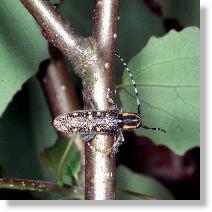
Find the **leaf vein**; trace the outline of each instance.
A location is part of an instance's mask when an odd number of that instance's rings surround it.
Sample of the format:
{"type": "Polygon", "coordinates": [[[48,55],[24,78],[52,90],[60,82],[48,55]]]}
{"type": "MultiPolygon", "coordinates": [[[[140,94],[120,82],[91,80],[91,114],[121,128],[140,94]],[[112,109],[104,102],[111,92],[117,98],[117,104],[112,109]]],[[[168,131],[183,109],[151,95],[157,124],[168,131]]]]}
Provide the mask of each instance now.
{"type": "Polygon", "coordinates": [[[145,73],[144,72],[148,69],[154,66],[159,65],[170,63],[172,63],[178,61],[192,59],[198,58],[200,56],[191,56],[193,57],[178,58],[173,59],[165,61],[154,63],[154,62],[140,69],[140,72],[138,69],[137,71],[134,75],[134,77],[138,75],[139,74],[145,73]]]}

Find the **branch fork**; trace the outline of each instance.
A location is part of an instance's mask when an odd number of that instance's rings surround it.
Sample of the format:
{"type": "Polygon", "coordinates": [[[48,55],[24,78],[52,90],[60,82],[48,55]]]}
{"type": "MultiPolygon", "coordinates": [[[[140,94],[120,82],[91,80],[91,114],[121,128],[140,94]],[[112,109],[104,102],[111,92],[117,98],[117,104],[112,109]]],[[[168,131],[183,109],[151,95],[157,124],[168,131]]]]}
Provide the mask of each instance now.
{"type": "MultiPolygon", "coordinates": [[[[94,101],[100,110],[108,110],[110,107],[107,97],[107,92],[109,88],[111,92],[111,99],[114,99],[115,92],[114,75],[114,57],[117,34],[117,25],[118,19],[119,0],[96,0],[95,4],[94,15],[93,33],[92,37],[85,38],[75,31],[71,25],[64,20],[55,7],[46,0],[20,0],[36,20],[42,29],[44,37],[70,59],[74,66],[76,73],[82,78],[83,86],[83,90],[86,96],[94,101]]],[[[87,143],[85,146],[85,195],[86,199],[91,199],[95,200],[99,199],[103,200],[110,199],[115,199],[115,180],[116,176],[115,171],[115,157],[111,157],[110,155],[92,150],[87,143]]],[[[97,134],[90,144],[94,146],[92,147],[104,150],[112,147],[114,143],[114,135],[101,135],[97,134]]],[[[89,105],[85,105],[85,109],[90,109],[89,105]]]]}

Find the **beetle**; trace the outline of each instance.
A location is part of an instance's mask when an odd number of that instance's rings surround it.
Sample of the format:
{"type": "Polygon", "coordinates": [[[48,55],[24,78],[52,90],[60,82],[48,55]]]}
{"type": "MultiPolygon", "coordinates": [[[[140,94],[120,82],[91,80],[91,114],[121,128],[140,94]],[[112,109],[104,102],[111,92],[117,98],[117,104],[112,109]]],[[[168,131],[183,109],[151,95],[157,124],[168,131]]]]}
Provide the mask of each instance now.
{"type": "Polygon", "coordinates": [[[80,110],[78,111],[74,111],[69,113],[63,114],[55,118],[53,124],[57,129],[57,130],[65,133],[76,134],[80,134],[111,133],[116,133],[120,130],[133,130],[139,128],[141,125],[141,117],[137,114],[135,113],[121,112],[118,110],[110,110],[106,111],[96,110],[80,110]]]}
{"type": "Polygon", "coordinates": [[[96,110],[78,110],[80,111],[75,111],[60,115],[54,119],[53,124],[57,130],[65,133],[74,134],[93,134],[97,133],[101,134],[108,133],[116,133],[120,130],[126,131],[133,130],[141,127],[147,129],[156,130],[160,130],[166,132],[164,129],[158,128],[150,128],[146,126],[142,125],[142,120],[139,114],[135,113],[123,112],[119,110],[110,110],[106,111],[96,110]]]}
{"type": "Polygon", "coordinates": [[[139,100],[137,87],[129,68],[122,58],[119,54],[115,53],[116,56],[122,61],[124,66],[128,72],[132,82],[135,91],[137,102],[137,113],[125,112],[117,108],[113,101],[110,97],[110,89],[108,89],[107,97],[109,102],[111,103],[111,109],[107,110],[98,110],[94,102],[90,99],[88,99],[94,109],[92,110],[83,110],[75,111],[67,113],[60,115],[54,119],[53,124],[57,130],[65,133],[74,134],[80,134],[85,135],[84,140],[86,141],[90,140],[97,134],[118,134],[118,140],[114,146],[113,152],[117,152],[118,145],[124,141],[122,131],[128,131],[137,129],[141,127],[148,130],[156,130],[166,132],[164,129],[158,128],[151,128],[146,126],[142,124],[142,119],[140,114],[141,108],[140,100],[139,100]]]}

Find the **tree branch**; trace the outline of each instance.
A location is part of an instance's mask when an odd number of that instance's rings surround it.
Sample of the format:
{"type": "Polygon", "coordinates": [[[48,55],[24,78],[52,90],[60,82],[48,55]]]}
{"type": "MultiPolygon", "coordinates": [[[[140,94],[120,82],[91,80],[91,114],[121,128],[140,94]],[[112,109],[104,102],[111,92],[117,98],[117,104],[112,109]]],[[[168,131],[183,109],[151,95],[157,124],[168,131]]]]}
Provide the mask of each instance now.
{"type": "Polygon", "coordinates": [[[76,64],[76,61],[81,58],[84,54],[87,46],[91,46],[89,40],[79,35],[70,24],[66,22],[57,10],[51,3],[46,0],[20,0],[22,3],[28,10],[36,20],[43,30],[42,32],[44,36],[50,43],[56,47],[71,60],[76,64]]]}
{"type": "Polygon", "coordinates": [[[62,199],[84,199],[83,188],[81,187],[76,186],[66,187],[61,187],[56,184],[52,182],[36,180],[23,179],[7,178],[0,178],[0,189],[8,189],[21,190],[30,191],[49,192],[56,192],[62,195],[62,199]]]}
{"type": "MultiPolygon", "coordinates": [[[[49,50],[51,58],[41,63],[38,74],[38,78],[42,86],[50,110],[53,118],[61,114],[69,112],[75,110],[80,109],[80,103],[74,86],[70,78],[68,68],[65,63],[64,58],[61,52],[57,49],[51,45],[49,45],[49,50]]],[[[84,155],[84,146],[80,139],[77,139],[75,144],[80,152],[84,155]]],[[[69,137],[72,135],[58,132],[59,137],[69,137]]]]}
{"type": "Polygon", "coordinates": [[[53,183],[48,182],[44,182],[35,180],[23,179],[16,179],[4,178],[0,178],[0,188],[12,189],[27,190],[45,191],[57,191],[62,188],[53,183]]]}
{"type": "MultiPolygon", "coordinates": [[[[56,47],[72,61],[76,72],[82,78],[84,93],[87,99],[93,99],[100,110],[110,110],[110,104],[107,97],[108,89],[110,92],[110,98],[114,99],[115,90],[114,81],[114,74],[113,70],[114,64],[114,58],[115,46],[117,34],[116,35],[118,16],[119,0],[108,0],[96,1],[95,8],[95,14],[93,30],[93,37],[85,38],[82,37],[68,24],[65,21],[53,6],[45,0],[20,0],[35,18],[39,24],[43,29],[43,35],[56,47]]],[[[114,135],[99,135],[98,133],[91,143],[93,147],[91,150],[90,145],[86,145],[85,163],[86,181],[86,199],[115,199],[115,158],[103,151],[110,149],[114,143],[114,135]],[[101,152],[95,151],[95,149],[101,150],[101,152]]],[[[85,105],[89,110],[90,104],[89,106],[85,99],[85,105]]]]}
{"type": "MultiPolygon", "coordinates": [[[[98,109],[104,110],[108,110],[110,107],[107,96],[108,89],[110,89],[110,97],[114,99],[115,88],[114,87],[114,73],[113,69],[114,65],[114,60],[115,46],[117,34],[116,35],[117,26],[119,2],[118,0],[104,0],[100,1],[96,0],[94,15],[93,35],[97,42],[97,50],[100,63],[99,65],[92,74],[93,78],[97,79],[92,82],[86,82],[84,85],[84,91],[86,95],[94,100],[98,107],[98,109]]],[[[86,161],[85,168],[85,195],[86,199],[102,200],[111,199],[115,199],[115,180],[116,176],[115,167],[115,158],[110,155],[96,151],[92,151],[88,144],[86,144],[86,152],[85,157],[86,161]]],[[[111,148],[114,142],[114,135],[98,135],[98,133],[90,144],[95,148],[104,151],[111,148]]]]}

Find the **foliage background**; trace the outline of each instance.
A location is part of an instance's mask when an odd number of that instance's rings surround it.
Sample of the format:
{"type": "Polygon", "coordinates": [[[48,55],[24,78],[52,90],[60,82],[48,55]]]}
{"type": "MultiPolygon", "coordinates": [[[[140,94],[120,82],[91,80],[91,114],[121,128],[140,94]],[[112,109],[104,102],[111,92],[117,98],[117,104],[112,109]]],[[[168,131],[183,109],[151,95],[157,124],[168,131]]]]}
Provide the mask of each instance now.
{"type": "MultiPolygon", "coordinates": [[[[53,128],[48,124],[51,117],[41,88],[36,76],[40,62],[49,57],[46,41],[42,36],[39,28],[31,16],[21,4],[19,0],[2,0],[0,4],[0,16],[1,20],[0,31],[0,112],[0,159],[1,175],[5,177],[24,178],[55,181],[55,173],[48,169],[41,159],[40,155],[45,149],[55,144],[56,134],[53,128]]],[[[127,189],[137,189],[136,191],[158,196],[164,199],[177,198],[198,198],[199,186],[199,152],[198,148],[190,149],[198,146],[199,120],[197,111],[195,122],[197,123],[194,136],[189,139],[184,137],[181,144],[185,143],[184,147],[175,143],[174,147],[169,145],[172,141],[170,136],[165,142],[158,142],[165,143],[177,153],[182,155],[181,157],[166,148],[155,146],[150,138],[156,143],[158,139],[144,132],[147,138],[128,135],[127,143],[120,148],[118,159],[118,164],[122,164],[118,170],[118,186],[127,189]],[[192,188],[189,193],[182,189],[178,191],[175,187],[182,188],[178,185],[186,185],[192,188]],[[148,185],[145,190],[143,184],[148,185]],[[127,145],[131,145],[129,150],[127,145]],[[147,181],[142,179],[147,177],[147,181]]],[[[137,55],[130,63],[131,70],[137,71],[138,61],[143,57],[141,51],[152,36],[160,37],[166,34],[172,28],[182,29],[189,26],[199,26],[199,0],[169,0],[145,1],[137,0],[131,1],[121,0],[118,40],[118,51],[127,61],[137,55]],[[159,6],[154,6],[153,2],[157,2],[159,6]]],[[[71,22],[73,26],[85,36],[90,36],[92,27],[92,17],[94,1],[63,0],[59,8],[62,14],[71,22]]],[[[15,192],[1,191],[2,199],[8,194],[8,198],[40,198],[44,199],[55,198],[52,194],[28,193],[21,192],[21,196],[15,192]]],[[[191,54],[198,51],[198,45],[193,37],[197,30],[192,28],[187,36],[189,42],[180,45],[185,45],[194,40],[189,49],[186,49],[186,53],[191,54]]],[[[116,75],[117,85],[122,84],[122,67],[117,63],[116,75]]],[[[117,101],[121,102],[125,109],[133,109],[122,96],[126,96],[126,91],[117,101]]],[[[150,121],[148,108],[143,111],[145,119],[150,121]]],[[[76,86],[80,88],[79,80],[75,80],[76,86]]],[[[155,127],[162,127],[160,122],[156,123],[155,127]]],[[[198,71],[198,67],[193,60],[190,64],[196,65],[198,71]]],[[[119,198],[131,198],[123,195],[119,198]]],[[[128,81],[125,74],[123,80],[128,81]]],[[[163,51],[167,53],[168,49],[163,51]]]]}

